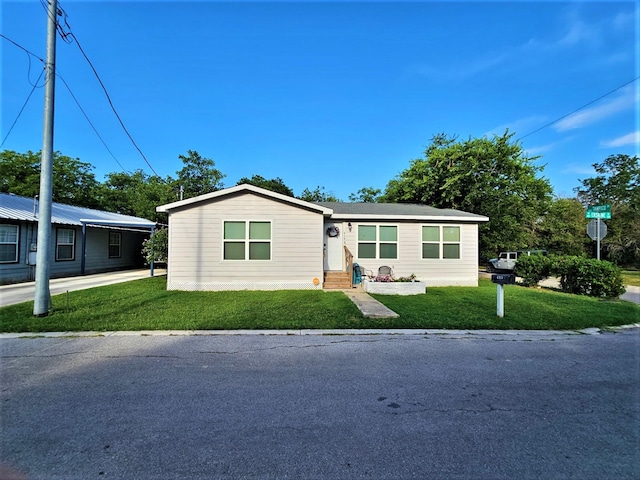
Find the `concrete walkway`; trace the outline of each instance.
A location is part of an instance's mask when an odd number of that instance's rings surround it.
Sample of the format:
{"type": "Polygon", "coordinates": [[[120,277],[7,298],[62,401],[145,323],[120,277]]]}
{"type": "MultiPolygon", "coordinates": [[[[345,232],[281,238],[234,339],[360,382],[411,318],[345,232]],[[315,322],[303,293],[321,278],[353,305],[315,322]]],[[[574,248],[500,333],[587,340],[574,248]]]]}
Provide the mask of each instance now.
{"type": "MultiPolygon", "coordinates": [[[[70,291],[80,290],[107,285],[125,282],[150,277],[150,270],[146,268],[144,269],[138,269],[81,276],[52,279],[50,281],[50,294],[54,295],[70,291]]],[[[29,301],[34,299],[35,291],[35,282],[22,283],[0,286],[0,307],[29,301]]],[[[154,276],[166,275],[166,270],[162,269],[155,269],[154,276]]]]}
{"type": "Polygon", "coordinates": [[[391,310],[362,290],[362,286],[349,290],[342,290],[345,294],[360,310],[365,318],[396,318],[400,316],[397,313],[391,310]]]}

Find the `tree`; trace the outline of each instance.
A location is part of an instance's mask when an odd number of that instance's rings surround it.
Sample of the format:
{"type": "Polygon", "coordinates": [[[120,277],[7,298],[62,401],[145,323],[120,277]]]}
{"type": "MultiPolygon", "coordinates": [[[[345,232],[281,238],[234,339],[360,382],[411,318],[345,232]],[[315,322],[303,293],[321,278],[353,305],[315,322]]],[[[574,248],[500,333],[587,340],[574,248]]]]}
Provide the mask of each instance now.
{"type": "Polygon", "coordinates": [[[166,220],[166,214],[158,214],[154,209],[159,205],[169,203],[177,200],[177,196],[171,176],[164,179],[154,175],[150,176],[140,169],[132,173],[114,172],[108,174],[106,180],[101,189],[102,201],[105,210],[122,214],[136,216],[152,220],[161,221],[166,220]]]}
{"type": "Polygon", "coordinates": [[[610,260],[621,265],[640,267],[640,162],[637,156],[631,157],[627,155],[619,154],[607,157],[603,162],[593,164],[597,176],[580,181],[582,185],[574,189],[584,206],[603,204],[611,204],[612,220],[607,220],[608,230],[607,236],[602,240],[602,246],[605,256],[610,260]]]}
{"type": "Polygon", "coordinates": [[[384,196],[384,201],[427,204],[435,207],[457,209],[487,216],[491,221],[480,225],[480,260],[490,258],[501,250],[534,247],[536,223],[545,212],[550,201],[552,189],[548,180],[537,176],[543,168],[533,164],[537,157],[527,157],[520,144],[512,142],[513,135],[507,131],[502,135],[491,138],[470,138],[464,141],[442,134],[435,135],[425,151],[425,158],[413,160],[409,167],[388,183],[384,196]]]}
{"type": "Polygon", "coordinates": [[[298,198],[305,201],[314,202],[337,202],[341,201],[334,195],[326,192],[324,187],[318,186],[312,191],[307,188],[306,187],[298,198]]]}
{"type": "Polygon", "coordinates": [[[548,210],[541,219],[536,230],[537,245],[546,249],[555,254],[579,256],[590,251],[590,241],[586,234],[586,227],[585,210],[580,201],[574,198],[556,198],[551,203],[548,210]]]}
{"type": "Polygon", "coordinates": [[[375,203],[380,200],[382,191],[373,187],[364,187],[359,189],[357,193],[351,193],[349,196],[349,200],[352,202],[375,203]]]}
{"type": "MultiPolygon", "coordinates": [[[[92,172],[93,168],[91,164],[63,155],[59,152],[53,152],[53,166],[52,197],[55,202],[90,208],[101,208],[98,192],[100,186],[92,172]]],[[[29,151],[24,153],[6,150],[0,153],[0,191],[4,193],[12,193],[23,196],[32,197],[39,195],[40,185],[40,171],[41,153],[29,151]]]]}
{"type": "Polygon", "coordinates": [[[203,157],[196,151],[188,150],[186,155],[179,155],[178,157],[183,163],[183,168],[177,172],[178,177],[177,182],[183,189],[183,198],[189,198],[218,190],[224,187],[221,180],[226,176],[221,171],[215,168],[215,162],[211,159],[203,157]]]}
{"type": "Polygon", "coordinates": [[[250,178],[244,177],[237,181],[237,185],[245,184],[249,184],[285,195],[289,196],[294,197],[294,193],[292,189],[285,185],[282,179],[278,177],[268,180],[263,177],[259,175],[254,175],[250,178]]]}

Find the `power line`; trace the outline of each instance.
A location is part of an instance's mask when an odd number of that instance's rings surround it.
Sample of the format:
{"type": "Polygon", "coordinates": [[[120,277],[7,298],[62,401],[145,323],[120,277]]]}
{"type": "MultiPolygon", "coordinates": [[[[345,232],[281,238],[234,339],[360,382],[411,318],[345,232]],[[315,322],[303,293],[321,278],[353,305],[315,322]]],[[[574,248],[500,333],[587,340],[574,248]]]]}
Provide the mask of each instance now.
{"type": "Polygon", "coordinates": [[[135,141],[129,132],[117,111],[105,86],[93,64],[82,47],[78,39],[72,31],[67,21],[67,15],[61,7],[58,10],[58,15],[64,16],[65,25],[69,32],[64,32],[64,39],[68,38],[74,40],[80,51],[92,70],[103,90],[110,106],[124,131],[136,149],[140,154],[150,169],[157,177],[162,178],[155,170],[135,141]]]}
{"type": "Polygon", "coordinates": [[[62,76],[58,74],[55,75],[60,78],[78,107],[91,127],[98,137],[106,149],[110,154],[115,161],[126,174],[128,172],[122,165],[115,156],[109,148],[104,140],[95,127],[82,107],[72,91],[68,84],[62,76]]]}
{"type": "Polygon", "coordinates": [[[43,59],[37,55],[11,39],[5,35],[0,33],[0,36],[24,51],[28,54],[36,58],[42,62],[44,64],[46,63],[44,59],[43,59]]]}
{"type": "Polygon", "coordinates": [[[37,85],[43,74],[45,70],[43,69],[40,74],[29,94],[26,99],[16,118],[9,129],[1,144],[0,145],[0,149],[3,146],[24,110],[36,88],[42,88],[37,85]]]}
{"type": "Polygon", "coordinates": [[[571,112],[560,117],[519,138],[517,141],[519,141],[544,129],[566,118],[612,94],[632,83],[640,79],[640,75],[622,85],[619,86],[613,90],[603,95],[572,111],[571,112]]]}

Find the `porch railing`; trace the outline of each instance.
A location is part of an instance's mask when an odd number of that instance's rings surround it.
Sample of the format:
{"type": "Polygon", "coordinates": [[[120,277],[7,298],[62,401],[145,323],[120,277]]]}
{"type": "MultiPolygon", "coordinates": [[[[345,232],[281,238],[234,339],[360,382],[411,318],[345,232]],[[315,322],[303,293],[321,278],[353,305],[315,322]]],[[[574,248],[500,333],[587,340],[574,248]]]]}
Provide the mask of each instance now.
{"type": "Polygon", "coordinates": [[[351,288],[353,288],[353,255],[345,244],[344,249],[345,251],[346,269],[349,275],[349,279],[351,288]]]}

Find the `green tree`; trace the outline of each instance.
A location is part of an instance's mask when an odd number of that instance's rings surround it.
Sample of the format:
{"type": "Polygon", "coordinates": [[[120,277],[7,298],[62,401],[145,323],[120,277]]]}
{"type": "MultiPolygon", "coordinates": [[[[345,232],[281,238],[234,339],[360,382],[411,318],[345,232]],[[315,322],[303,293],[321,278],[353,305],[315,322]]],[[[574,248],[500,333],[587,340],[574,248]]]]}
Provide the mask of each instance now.
{"type": "Polygon", "coordinates": [[[281,178],[277,177],[274,179],[266,179],[259,175],[254,175],[250,178],[244,177],[240,179],[237,183],[237,185],[245,184],[249,184],[272,191],[285,195],[289,196],[294,197],[294,191],[286,185],[281,178]]]}
{"type": "Polygon", "coordinates": [[[363,187],[356,192],[358,193],[351,193],[349,196],[349,200],[352,202],[375,203],[379,201],[381,197],[382,191],[381,189],[377,189],[373,187],[363,187]]]}
{"type": "MultiPolygon", "coordinates": [[[[100,185],[92,172],[93,168],[91,164],[63,155],[59,152],[53,152],[53,181],[52,185],[53,195],[53,201],[76,206],[92,208],[101,208],[98,192],[100,185]]],[[[29,151],[24,153],[7,150],[0,152],[0,191],[4,193],[12,193],[23,196],[32,197],[39,195],[41,153],[29,151]]]]}
{"type": "Polygon", "coordinates": [[[225,176],[221,171],[216,168],[214,160],[203,157],[196,151],[188,150],[186,155],[179,155],[178,157],[183,163],[183,168],[177,172],[178,177],[177,182],[183,189],[183,198],[189,198],[215,191],[223,188],[222,180],[225,176]]]}
{"type": "Polygon", "coordinates": [[[340,201],[336,196],[331,193],[327,193],[324,187],[318,186],[312,191],[307,188],[304,189],[301,194],[298,198],[305,201],[314,202],[338,202],[340,201]]]}
{"type": "Polygon", "coordinates": [[[551,203],[548,210],[541,219],[536,229],[537,246],[542,247],[555,254],[579,256],[590,252],[590,240],[586,234],[587,221],[585,217],[585,209],[581,202],[574,198],[555,198],[551,203]]]}
{"type": "Polygon", "coordinates": [[[155,175],[151,176],[146,174],[143,170],[139,169],[131,173],[115,172],[108,174],[106,180],[101,189],[102,201],[105,210],[122,214],[136,216],[157,221],[166,221],[166,214],[159,214],[154,210],[157,206],[175,201],[177,197],[174,184],[174,180],[170,177],[163,179],[155,175]]]}
{"type": "Polygon", "coordinates": [[[603,204],[611,204],[612,219],[606,221],[608,228],[607,236],[602,241],[603,252],[608,259],[620,265],[640,267],[640,162],[637,156],[632,157],[628,155],[618,154],[607,157],[603,162],[592,164],[597,175],[587,179],[581,180],[581,185],[575,189],[579,199],[585,206],[603,204]]]}
{"type": "Polygon", "coordinates": [[[528,157],[524,152],[521,145],[512,141],[513,134],[507,131],[502,135],[491,138],[470,138],[464,141],[443,134],[435,135],[425,152],[425,158],[413,160],[409,167],[388,183],[384,196],[384,201],[425,204],[441,208],[451,208],[488,216],[491,221],[480,225],[480,256],[482,261],[492,257],[500,250],[533,247],[537,222],[545,212],[550,201],[552,189],[548,180],[537,175],[544,169],[534,164],[537,157],[528,157]]]}

